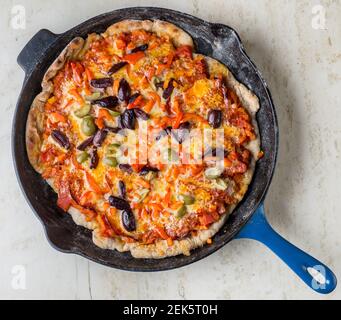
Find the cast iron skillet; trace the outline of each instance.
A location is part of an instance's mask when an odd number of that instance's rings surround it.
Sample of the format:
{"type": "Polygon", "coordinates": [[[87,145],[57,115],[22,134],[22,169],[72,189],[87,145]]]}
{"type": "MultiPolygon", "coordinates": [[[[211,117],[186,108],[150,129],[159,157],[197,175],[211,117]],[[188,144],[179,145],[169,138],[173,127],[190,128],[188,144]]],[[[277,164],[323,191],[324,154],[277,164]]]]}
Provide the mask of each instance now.
{"type": "MultiPolygon", "coordinates": [[[[289,244],[274,238],[274,234],[267,230],[261,204],[269,186],[275,167],[278,144],[278,126],[274,107],[268,87],[255,66],[246,54],[239,37],[233,29],[221,24],[210,23],[186,14],[162,8],[137,7],[117,10],[93,18],[62,34],[57,35],[45,29],[41,30],[31,39],[18,56],[18,62],[25,72],[25,78],[17,105],[13,123],[12,144],[14,164],[19,182],[28,202],[45,227],[47,237],[53,247],[65,253],[75,253],[107,266],[130,271],[157,271],[177,268],[202,259],[220,248],[233,239],[244,226],[249,221],[238,237],[252,237],[265,242],[264,236],[267,232],[270,244],[277,243],[275,250],[284,258],[285,250],[290,250],[290,254],[298,254],[296,248],[289,244]],[[77,36],[85,37],[91,32],[101,33],[110,25],[123,19],[160,19],[174,23],[189,33],[194,40],[197,52],[213,57],[228,66],[238,80],[244,84],[258,96],[260,101],[260,109],[257,115],[264,157],[258,161],[253,180],[246,195],[223,227],[215,236],[212,244],[193,250],[190,256],[181,255],[158,260],[148,259],[135,259],[128,253],[100,249],[92,243],[90,231],[76,225],[69,216],[56,206],[56,195],[43,179],[34,170],[29,163],[25,146],[25,128],[28,111],[33,99],[41,90],[41,80],[46,70],[67,44],[77,36]],[[255,230],[260,230],[263,238],[255,235],[255,230]],[[258,224],[263,227],[255,228],[258,224]],[[253,219],[249,220],[253,214],[253,219]]],[[[328,268],[304,253],[300,253],[300,259],[296,259],[291,267],[303,270],[302,274],[295,270],[309,286],[312,282],[312,278],[307,271],[307,267],[322,266],[329,284],[320,285],[316,290],[325,293],[332,291],[336,284],[335,277],[328,268]]]]}

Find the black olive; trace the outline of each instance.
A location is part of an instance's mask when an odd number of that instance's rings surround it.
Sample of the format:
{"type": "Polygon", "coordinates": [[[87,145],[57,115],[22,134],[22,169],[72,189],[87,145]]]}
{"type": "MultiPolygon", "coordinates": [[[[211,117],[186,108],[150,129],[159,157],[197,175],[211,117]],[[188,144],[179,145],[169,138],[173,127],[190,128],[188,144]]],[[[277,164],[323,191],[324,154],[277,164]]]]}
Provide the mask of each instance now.
{"type": "Polygon", "coordinates": [[[97,167],[99,160],[98,154],[97,151],[97,147],[96,149],[95,147],[90,150],[90,169],[95,169],[97,167]]]}
{"type": "Polygon", "coordinates": [[[172,133],[173,136],[178,142],[180,144],[184,141],[186,140],[189,135],[190,124],[189,122],[185,122],[181,124],[177,130],[173,130],[172,133]]]}
{"type": "Polygon", "coordinates": [[[124,200],[126,197],[126,188],[125,184],[121,179],[118,184],[120,195],[124,200]]]}
{"type": "Polygon", "coordinates": [[[149,115],[141,109],[137,108],[134,108],[130,110],[133,110],[136,118],[144,120],[148,120],[149,119],[149,115]]]}
{"type": "Polygon", "coordinates": [[[83,151],[89,146],[92,145],[94,137],[95,136],[91,136],[85,140],[79,145],[77,147],[78,150],[83,151]]]}
{"type": "Polygon", "coordinates": [[[135,129],[135,114],[133,110],[131,109],[127,109],[129,110],[125,110],[123,114],[120,117],[120,124],[122,127],[123,128],[131,129],[131,130],[135,129]]]}
{"type": "Polygon", "coordinates": [[[220,127],[220,126],[222,122],[222,111],[220,110],[210,110],[208,114],[208,121],[211,127],[216,128],[220,127]]]}
{"type": "Polygon", "coordinates": [[[215,156],[219,155],[223,155],[223,158],[226,158],[227,157],[229,153],[226,149],[222,148],[212,148],[214,149],[209,149],[209,150],[205,152],[204,157],[209,156],[217,157],[215,156]]]}
{"type": "Polygon", "coordinates": [[[110,195],[108,199],[109,200],[109,204],[114,207],[120,210],[131,210],[129,203],[126,200],[119,197],[114,196],[110,195]]]}
{"type": "Polygon", "coordinates": [[[107,135],[108,131],[108,130],[104,129],[106,128],[98,130],[94,136],[93,141],[94,146],[99,147],[101,146],[107,135]]]}
{"type": "Polygon", "coordinates": [[[131,209],[129,210],[123,210],[121,213],[122,224],[126,231],[131,232],[136,230],[136,223],[134,215],[131,209]]]}
{"type": "Polygon", "coordinates": [[[150,172],[156,172],[160,171],[156,168],[152,167],[145,165],[147,166],[145,166],[140,170],[139,174],[141,175],[145,175],[149,173],[150,172]]]}
{"type": "Polygon", "coordinates": [[[148,44],[144,44],[139,46],[129,51],[131,52],[128,53],[135,53],[140,51],[144,51],[148,49],[148,44]]]}
{"type": "Polygon", "coordinates": [[[108,108],[112,108],[118,105],[118,98],[114,96],[109,96],[104,98],[95,100],[90,103],[93,104],[97,104],[103,107],[108,108]]]}
{"type": "Polygon", "coordinates": [[[53,130],[51,134],[52,138],[62,147],[68,150],[71,147],[70,142],[68,138],[65,134],[58,130],[53,130]]]}
{"type": "Polygon", "coordinates": [[[128,164],[119,164],[119,169],[126,172],[130,174],[130,173],[134,172],[133,171],[132,167],[128,164]]]}
{"type": "Polygon", "coordinates": [[[154,81],[154,84],[157,89],[159,88],[163,89],[164,81],[158,81],[160,82],[154,81]]]}
{"type": "Polygon", "coordinates": [[[140,93],[136,93],[134,94],[130,97],[128,102],[129,104],[134,102],[137,98],[139,95],[140,97],[140,93]]]}
{"type": "Polygon", "coordinates": [[[107,132],[118,133],[120,130],[121,129],[117,127],[113,127],[105,126],[105,128],[104,128],[107,132]]]}
{"type": "Polygon", "coordinates": [[[157,141],[166,136],[171,134],[172,130],[172,127],[168,126],[170,127],[167,127],[159,132],[155,138],[156,142],[157,141]]]}
{"type": "Polygon", "coordinates": [[[101,78],[99,79],[94,79],[90,81],[91,86],[95,88],[106,88],[113,85],[113,79],[111,78],[101,78]]]}
{"type": "Polygon", "coordinates": [[[163,92],[162,98],[163,97],[164,99],[168,99],[171,95],[174,89],[174,81],[176,81],[172,78],[173,79],[170,79],[167,87],[163,92]]]}
{"type": "Polygon", "coordinates": [[[130,97],[131,91],[130,87],[128,82],[124,79],[124,78],[120,80],[118,91],[118,99],[122,102],[128,102],[130,97]]]}
{"type": "Polygon", "coordinates": [[[111,75],[115,73],[121,69],[123,67],[128,64],[126,61],[122,61],[120,62],[119,62],[115,64],[111,67],[107,73],[109,74],[107,75],[111,75]]]}

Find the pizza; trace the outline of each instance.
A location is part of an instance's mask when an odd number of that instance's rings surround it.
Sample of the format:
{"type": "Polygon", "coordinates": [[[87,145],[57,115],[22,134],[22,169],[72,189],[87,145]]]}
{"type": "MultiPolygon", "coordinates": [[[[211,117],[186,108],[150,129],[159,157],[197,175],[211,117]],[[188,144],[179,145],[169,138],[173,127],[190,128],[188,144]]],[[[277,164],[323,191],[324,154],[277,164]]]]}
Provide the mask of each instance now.
{"type": "Polygon", "coordinates": [[[92,230],[92,240],[98,247],[121,251],[129,251],[135,258],[160,258],[182,254],[189,255],[191,250],[197,247],[211,244],[214,236],[243,197],[251,181],[256,162],[261,155],[256,116],[259,105],[257,96],[236,80],[227,67],[214,59],[195,52],[192,38],[185,31],[170,23],[158,20],[125,20],[112,25],[102,34],[89,34],[86,39],[79,37],[72,40],[49,68],[43,78],[41,91],[34,100],[30,108],[26,128],[26,144],[28,157],[34,168],[58,195],[57,204],[62,210],[69,213],[76,224],[92,230]]]}

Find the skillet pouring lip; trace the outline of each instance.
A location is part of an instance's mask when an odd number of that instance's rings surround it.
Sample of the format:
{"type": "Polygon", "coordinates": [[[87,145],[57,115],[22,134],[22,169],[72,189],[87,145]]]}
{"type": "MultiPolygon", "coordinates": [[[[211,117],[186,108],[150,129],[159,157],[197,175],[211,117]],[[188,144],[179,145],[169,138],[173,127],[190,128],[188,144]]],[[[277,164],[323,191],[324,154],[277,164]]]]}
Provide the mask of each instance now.
{"type": "Polygon", "coordinates": [[[169,9],[152,7],[132,7],[112,11],[90,19],[56,37],[41,55],[38,62],[26,75],[13,118],[11,143],[13,161],[16,174],[21,189],[32,210],[43,224],[46,236],[50,244],[56,249],[65,253],[74,253],[106,266],[129,271],[159,271],[173,269],[187,265],[199,260],[215,252],[233,239],[250,218],[264,198],[269,187],[275,168],[278,149],[278,126],[276,114],[270,91],[260,72],[246,53],[240,38],[236,31],[230,27],[222,24],[210,23],[190,15],[169,9]],[[26,150],[25,133],[27,114],[34,97],[41,91],[41,81],[44,73],[68,42],[77,36],[85,37],[88,33],[104,31],[110,24],[126,19],[158,19],[171,22],[183,29],[191,35],[195,44],[196,52],[210,56],[220,61],[227,66],[237,79],[257,95],[260,102],[260,109],[257,114],[257,118],[264,157],[257,161],[253,179],[243,199],[238,205],[222,228],[214,235],[212,245],[205,245],[191,251],[191,256],[181,255],[159,259],[137,259],[132,257],[130,253],[121,253],[115,250],[104,250],[93,244],[90,231],[75,224],[70,216],[64,213],[56,206],[56,195],[48,185],[32,167],[29,162],[26,150]]]}

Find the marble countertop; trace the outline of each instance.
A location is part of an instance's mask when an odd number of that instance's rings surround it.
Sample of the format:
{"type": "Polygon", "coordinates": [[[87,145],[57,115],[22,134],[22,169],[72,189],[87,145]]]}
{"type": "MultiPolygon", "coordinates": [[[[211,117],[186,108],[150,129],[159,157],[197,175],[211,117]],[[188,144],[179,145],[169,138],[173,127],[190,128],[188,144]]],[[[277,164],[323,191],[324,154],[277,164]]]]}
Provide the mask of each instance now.
{"type": "Polygon", "coordinates": [[[20,0],[21,7],[15,7],[13,1],[3,0],[0,15],[0,44],[1,80],[0,95],[2,115],[0,119],[0,140],[2,148],[0,155],[0,250],[1,254],[0,273],[0,299],[44,298],[52,299],[243,299],[341,299],[341,286],[330,295],[321,296],[309,289],[277,258],[266,248],[255,241],[235,240],[208,258],[186,267],[171,271],[155,273],[133,273],[106,268],[78,256],[59,253],[50,246],[45,237],[42,226],[29,207],[20,191],[13,168],[10,147],[11,123],[17,98],[25,75],[16,62],[16,58],[21,49],[39,29],[46,28],[56,33],[60,33],[97,14],[123,7],[145,5],[167,7],[194,15],[209,21],[230,25],[238,31],[249,55],[258,66],[269,85],[275,102],[280,128],[280,145],[277,169],[265,203],[268,218],[274,228],[289,240],[330,266],[341,280],[341,209],[340,194],[341,168],[340,164],[341,152],[341,27],[341,1],[269,1],[214,0],[210,1],[133,1],[125,0],[71,1],[61,0],[53,2],[38,0],[20,0]],[[23,7],[25,11],[25,26],[15,18],[23,7]]]}

